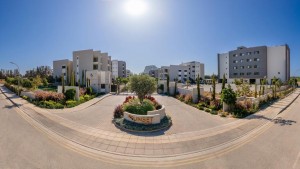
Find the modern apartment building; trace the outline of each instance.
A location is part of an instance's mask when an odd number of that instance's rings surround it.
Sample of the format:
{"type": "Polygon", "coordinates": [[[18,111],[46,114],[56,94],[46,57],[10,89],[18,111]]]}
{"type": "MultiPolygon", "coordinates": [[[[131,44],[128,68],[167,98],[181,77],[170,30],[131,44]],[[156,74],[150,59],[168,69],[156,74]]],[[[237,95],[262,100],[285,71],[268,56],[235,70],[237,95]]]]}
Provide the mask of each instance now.
{"type": "Polygon", "coordinates": [[[196,61],[192,61],[192,62],[183,63],[180,65],[188,66],[189,71],[188,69],[189,78],[190,78],[195,81],[196,81],[196,80],[198,76],[198,74],[200,78],[204,79],[204,64],[196,61]]]}
{"type": "Polygon", "coordinates": [[[126,74],[126,63],[125,61],[113,60],[112,61],[112,78],[115,79],[119,77],[123,77],[123,78],[127,77],[126,74]]]}
{"type": "Polygon", "coordinates": [[[201,63],[196,61],[192,61],[192,62],[183,63],[179,65],[162,66],[162,67],[158,69],[158,78],[161,80],[166,80],[167,75],[169,75],[170,81],[174,81],[176,78],[178,81],[185,82],[188,80],[192,81],[190,82],[195,82],[198,76],[198,74],[200,78],[204,79],[204,64],[201,63]]]}
{"type": "Polygon", "coordinates": [[[72,71],[73,71],[73,62],[67,59],[63,59],[65,60],[59,60],[53,61],[53,75],[54,79],[58,80],[56,79],[63,77],[65,81],[65,84],[69,84],[70,80],[70,76],[72,71]]]}
{"type": "Polygon", "coordinates": [[[102,71],[111,71],[111,57],[107,55],[109,54],[107,53],[101,53],[101,51],[94,51],[91,49],[89,49],[87,50],[74,51],[73,54],[73,66],[75,74],[77,84],[78,82],[82,82],[85,80],[84,76],[84,72],[87,71],[95,70],[102,71]]]}
{"type": "Polygon", "coordinates": [[[145,74],[149,74],[150,70],[151,71],[159,69],[154,65],[148,65],[147,67],[146,65],[143,73],[145,74]]]}
{"type": "Polygon", "coordinates": [[[99,92],[110,92],[111,84],[111,57],[106,53],[102,53],[99,51],[94,51],[91,49],[86,50],[73,51],[73,61],[67,60],[69,59],[53,61],[53,77],[59,77],[63,76],[67,86],[71,80],[72,73],[74,73],[75,81],[77,85],[87,85],[87,81],[88,83],[92,87],[94,91],[99,92]]]}
{"type": "Polygon", "coordinates": [[[269,47],[265,46],[252,47],[248,48],[243,46],[239,47],[235,50],[230,51],[226,53],[218,54],[218,75],[221,82],[224,74],[229,84],[235,80],[233,79],[244,79],[244,81],[251,83],[255,83],[259,84],[261,79],[267,78],[269,84],[274,76],[280,79],[284,82],[290,80],[290,50],[288,45],[284,45],[280,46],[269,47]]]}

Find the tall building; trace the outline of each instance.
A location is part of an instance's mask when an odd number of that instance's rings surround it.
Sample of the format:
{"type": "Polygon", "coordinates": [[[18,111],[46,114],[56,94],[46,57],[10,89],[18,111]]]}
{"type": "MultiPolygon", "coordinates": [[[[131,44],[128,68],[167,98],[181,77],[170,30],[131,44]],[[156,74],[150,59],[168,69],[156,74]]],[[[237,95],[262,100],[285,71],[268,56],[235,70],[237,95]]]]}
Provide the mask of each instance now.
{"type": "Polygon", "coordinates": [[[53,61],[53,76],[56,81],[61,81],[60,80],[60,79],[58,80],[58,78],[64,77],[62,78],[65,80],[65,84],[69,84],[70,80],[70,76],[72,71],[73,71],[73,62],[67,59],[63,59],[65,60],[59,60],[53,61]]]}
{"type": "Polygon", "coordinates": [[[91,49],[87,50],[74,51],[73,54],[73,70],[75,74],[75,78],[77,83],[82,85],[86,84],[86,80],[88,79],[90,80],[90,84],[93,89],[98,92],[103,92],[105,89],[105,92],[110,92],[111,78],[111,56],[108,56],[108,53],[101,53],[101,51],[94,51],[91,49]]]}
{"type": "Polygon", "coordinates": [[[126,63],[125,61],[113,60],[112,61],[112,78],[115,79],[119,77],[123,77],[123,78],[127,77],[126,74],[126,63]]]}
{"type": "Polygon", "coordinates": [[[196,61],[192,61],[192,62],[183,63],[180,65],[188,66],[188,70],[189,68],[188,72],[189,78],[194,81],[196,81],[196,80],[199,74],[199,77],[202,79],[204,79],[204,64],[196,61]]]}
{"type": "Polygon", "coordinates": [[[166,80],[167,75],[169,75],[170,81],[179,80],[177,81],[185,82],[188,80],[189,80],[193,83],[195,83],[198,76],[198,74],[200,78],[204,79],[204,64],[201,63],[196,61],[192,61],[192,62],[183,63],[179,65],[162,66],[162,67],[158,69],[158,78],[161,80],[166,80]]]}
{"type": "Polygon", "coordinates": [[[159,69],[154,65],[148,65],[147,67],[146,65],[143,73],[145,74],[149,74],[150,70],[151,71],[159,69]]]}
{"type": "Polygon", "coordinates": [[[288,45],[283,45],[279,46],[270,47],[264,46],[250,47],[248,48],[243,46],[239,47],[235,50],[230,51],[226,53],[218,54],[218,75],[221,82],[224,74],[229,84],[235,80],[233,79],[242,79],[246,82],[259,84],[261,79],[266,78],[269,84],[270,84],[273,77],[276,77],[280,79],[284,82],[290,80],[290,50],[288,45]]]}

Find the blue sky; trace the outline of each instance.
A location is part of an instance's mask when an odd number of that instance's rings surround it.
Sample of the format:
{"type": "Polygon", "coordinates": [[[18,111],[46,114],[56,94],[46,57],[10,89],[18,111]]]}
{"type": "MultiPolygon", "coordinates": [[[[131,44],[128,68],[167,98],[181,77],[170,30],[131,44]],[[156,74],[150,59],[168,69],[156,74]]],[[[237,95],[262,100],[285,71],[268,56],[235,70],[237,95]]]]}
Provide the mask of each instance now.
{"type": "Polygon", "coordinates": [[[124,9],[125,0],[6,0],[0,0],[0,68],[8,69],[15,68],[8,62],[13,61],[19,64],[22,72],[40,65],[52,65],[52,60],[72,58],[72,51],[84,49],[94,49],[109,53],[113,59],[125,60],[129,69],[136,73],[142,72],[145,66],[152,64],[159,66],[174,64],[195,60],[205,63],[205,74],[217,73],[217,54],[234,49],[238,46],[254,46],[265,45],[269,46],[287,44],[291,47],[291,74],[300,76],[300,0],[250,0],[246,1],[240,0],[144,0],[148,7],[144,15],[134,17],[128,14],[124,9]]]}

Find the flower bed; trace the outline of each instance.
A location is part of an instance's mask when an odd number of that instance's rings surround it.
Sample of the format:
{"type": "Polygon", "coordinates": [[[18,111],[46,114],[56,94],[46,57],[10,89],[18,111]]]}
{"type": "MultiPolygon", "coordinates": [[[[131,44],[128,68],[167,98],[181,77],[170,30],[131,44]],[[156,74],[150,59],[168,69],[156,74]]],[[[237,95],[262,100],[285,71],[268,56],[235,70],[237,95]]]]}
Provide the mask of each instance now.
{"type": "Polygon", "coordinates": [[[139,131],[147,131],[158,130],[156,129],[167,127],[164,125],[168,124],[167,126],[171,125],[171,122],[170,117],[166,119],[165,107],[159,104],[154,98],[149,96],[144,99],[141,101],[133,96],[128,96],[125,100],[122,105],[118,105],[115,109],[114,114],[114,118],[113,122],[119,127],[125,129],[135,130],[135,129],[139,131]],[[168,123],[164,122],[168,120],[168,123]],[[144,126],[149,126],[149,128],[148,128],[144,126]],[[132,125],[132,127],[128,126],[132,125]],[[131,124],[136,124],[134,125],[131,124]]]}

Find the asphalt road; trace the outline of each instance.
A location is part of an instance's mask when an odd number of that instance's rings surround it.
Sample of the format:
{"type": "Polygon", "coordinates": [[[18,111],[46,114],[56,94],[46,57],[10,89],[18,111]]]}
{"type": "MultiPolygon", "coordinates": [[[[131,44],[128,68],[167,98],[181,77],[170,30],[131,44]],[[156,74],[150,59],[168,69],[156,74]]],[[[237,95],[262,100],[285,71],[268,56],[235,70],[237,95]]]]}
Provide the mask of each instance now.
{"type": "MultiPolygon", "coordinates": [[[[0,168],[78,168],[83,168],[87,169],[92,168],[140,168],[142,167],[121,166],[93,159],[82,155],[78,152],[70,150],[48,138],[45,134],[34,128],[21,117],[11,103],[6,100],[2,94],[0,94],[0,168]]],[[[250,169],[254,168],[259,169],[296,169],[300,168],[300,111],[300,97],[286,111],[281,114],[283,117],[275,123],[267,130],[255,138],[237,148],[223,154],[216,154],[214,157],[200,161],[194,161],[190,164],[183,166],[176,166],[176,161],[174,161],[174,165],[169,168],[218,168],[239,169],[241,168],[250,169]]],[[[145,166],[145,168],[154,168],[151,166],[145,166]]]]}

